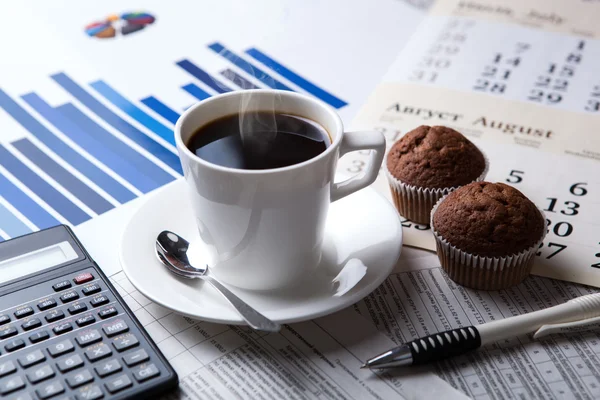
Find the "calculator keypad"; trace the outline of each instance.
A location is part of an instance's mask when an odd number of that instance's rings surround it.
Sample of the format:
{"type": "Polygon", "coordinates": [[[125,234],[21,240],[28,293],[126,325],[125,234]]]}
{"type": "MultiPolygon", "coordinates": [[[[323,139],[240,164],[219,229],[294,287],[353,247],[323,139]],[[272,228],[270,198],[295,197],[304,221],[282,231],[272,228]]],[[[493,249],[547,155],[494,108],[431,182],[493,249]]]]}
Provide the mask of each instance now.
{"type": "Polygon", "coordinates": [[[93,269],[46,282],[44,291],[27,303],[0,311],[0,394],[22,399],[95,399],[106,398],[116,393],[120,394],[130,388],[145,384],[166,371],[163,362],[142,344],[142,335],[102,280],[96,278],[93,269]]]}

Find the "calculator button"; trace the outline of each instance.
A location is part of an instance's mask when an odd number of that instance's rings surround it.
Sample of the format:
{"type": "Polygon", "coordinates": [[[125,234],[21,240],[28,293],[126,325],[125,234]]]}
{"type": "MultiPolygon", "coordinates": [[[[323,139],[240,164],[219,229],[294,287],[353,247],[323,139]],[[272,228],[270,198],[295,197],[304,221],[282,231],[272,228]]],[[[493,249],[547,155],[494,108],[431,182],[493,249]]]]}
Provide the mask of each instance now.
{"type": "Polygon", "coordinates": [[[97,293],[101,291],[101,289],[100,285],[96,284],[92,284],[82,289],[82,293],[87,296],[97,293]]]}
{"type": "Polygon", "coordinates": [[[111,379],[106,381],[105,385],[108,391],[112,394],[129,387],[132,386],[132,382],[126,374],[123,374],[111,379]]]}
{"type": "Polygon", "coordinates": [[[42,325],[41,321],[37,318],[34,318],[26,322],[21,325],[22,329],[26,331],[40,327],[42,325]]]}
{"type": "Polygon", "coordinates": [[[0,325],[3,325],[9,322],[10,322],[11,319],[9,315],[3,314],[5,315],[0,315],[0,325]]]}
{"type": "Polygon", "coordinates": [[[83,400],[94,400],[99,399],[103,397],[103,395],[102,391],[100,387],[94,385],[80,390],[78,395],[77,398],[83,400]]]}
{"type": "Polygon", "coordinates": [[[46,359],[43,353],[39,350],[35,350],[35,351],[29,353],[23,356],[18,359],[19,364],[24,368],[28,368],[29,367],[45,360],[46,359]]]}
{"type": "Polygon", "coordinates": [[[25,343],[24,340],[20,339],[15,339],[5,345],[5,347],[6,351],[11,352],[22,348],[25,347],[25,343]]]}
{"type": "Polygon", "coordinates": [[[76,324],[80,327],[86,326],[95,322],[96,321],[94,316],[92,315],[87,315],[76,320],[76,324]]]}
{"type": "Polygon", "coordinates": [[[37,306],[40,311],[44,311],[51,308],[55,307],[57,304],[57,302],[53,299],[49,299],[42,302],[40,302],[37,306]]]}
{"type": "Polygon", "coordinates": [[[33,384],[37,383],[55,376],[55,373],[49,365],[44,365],[28,373],[27,376],[28,380],[33,384]]]}
{"type": "Polygon", "coordinates": [[[33,308],[28,306],[28,307],[23,308],[18,310],[14,312],[14,316],[18,319],[23,318],[27,316],[32,315],[34,312],[33,308]]]}
{"type": "Polygon", "coordinates": [[[71,288],[72,285],[71,285],[70,281],[66,280],[61,282],[60,282],[52,286],[53,289],[57,292],[71,288]]]}
{"type": "Polygon", "coordinates": [[[0,394],[5,395],[14,391],[22,388],[26,385],[23,379],[19,376],[15,376],[10,379],[0,382],[0,394]]]}
{"type": "Polygon", "coordinates": [[[140,366],[133,369],[132,370],[134,378],[140,383],[144,381],[154,377],[160,375],[160,371],[158,369],[152,362],[151,364],[144,364],[140,366]]]}
{"type": "Polygon", "coordinates": [[[0,332],[0,339],[5,339],[15,335],[18,333],[17,329],[13,327],[6,327],[8,328],[1,329],[0,332]]]}
{"type": "Polygon", "coordinates": [[[105,344],[101,344],[97,346],[92,348],[88,348],[85,352],[85,354],[89,361],[96,361],[109,356],[113,354],[109,347],[105,344]]]}
{"type": "Polygon", "coordinates": [[[21,393],[23,394],[20,394],[16,397],[11,399],[14,400],[34,400],[32,396],[28,393],[21,393]]]}
{"type": "Polygon", "coordinates": [[[102,327],[102,329],[106,336],[111,337],[121,333],[126,332],[130,329],[129,328],[126,323],[122,320],[116,320],[111,323],[102,327]]]}
{"type": "Polygon", "coordinates": [[[2,377],[10,374],[16,371],[16,367],[14,363],[12,363],[14,362],[9,360],[0,364],[0,377],[2,377]]]}
{"type": "Polygon", "coordinates": [[[90,281],[94,279],[94,276],[90,273],[82,273],[74,278],[73,281],[77,284],[82,284],[86,282],[90,281]]]}
{"type": "Polygon", "coordinates": [[[49,323],[59,320],[65,317],[65,315],[63,311],[59,310],[54,310],[46,315],[45,318],[49,323]]]}
{"type": "Polygon", "coordinates": [[[102,295],[101,296],[97,296],[93,298],[90,302],[90,303],[93,307],[97,307],[108,303],[109,301],[109,300],[106,296],[102,295]]]}
{"type": "Polygon", "coordinates": [[[118,360],[112,359],[105,362],[100,363],[94,368],[99,377],[103,378],[104,377],[120,371],[122,370],[122,367],[118,360]]]}
{"type": "Polygon", "coordinates": [[[138,345],[139,343],[138,339],[132,334],[128,334],[114,339],[112,343],[113,347],[118,351],[120,352],[129,349],[138,345]]]}
{"type": "Polygon", "coordinates": [[[66,293],[60,297],[60,299],[63,303],[67,303],[75,300],[79,298],[79,294],[77,292],[74,291],[66,293]]]}
{"type": "Polygon", "coordinates": [[[76,354],[75,354],[61,360],[57,363],[58,370],[64,373],[79,367],[83,365],[85,363],[84,362],[80,355],[76,354]]]}
{"type": "Polygon", "coordinates": [[[71,331],[73,328],[72,324],[67,322],[58,325],[53,328],[54,333],[57,335],[58,335],[71,331]]]}
{"type": "Polygon", "coordinates": [[[74,346],[71,341],[67,339],[58,343],[53,344],[49,346],[47,350],[51,356],[56,358],[57,357],[61,355],[69,352],[73,350],[74,346]]]}
{"type": "Polygon", "coordinates": [[[87,306],[83,303],[78,303],[80,304],[75,304],[72,306],[68,308],[68,312],[72,315],[77,314],[83,312],[87,310],[87,306]]]}
{"type": "Polygon", "coordinates": [[[29,341],[30,339],[31,343],[37,343],[41,341],[45,340],[49,338],[49,334],[48,332],[44,330],[45,331],[40,331],[33,334],[29,336],[29,341]]]}
{"type": "Polygon", "coordinates": [[[142,362],[146,361],[150,358],[149,357],[147,353],[144,349],[139,349],[139,350],[132,352],[129,353],[123,356],[123,360],[127,366],[131,367],[142,362]]]}
{"type": "Polygon", "coordinates": [[[98,314],[101,317],[99,318],[105,319],[114,316],[118,314],[118,312],[115,307],[112,307],[112,306],[100,311],[98,314]]]}
{"type": "Polygon", "coordinates": [[[76,388],[81,386],[94,380],[94,379],[92,375],[89,370],[82,370],[73,375],[66,380],[68,385],[72,388],[76,388]]]}
{"type": "Polygon", "coordinates": [[[95,343],[101,340],[103,338],[102,337],[99,331],[94,329],[86,332],[80,333],[75,339],[78,344],[82,347],[95,343]]]}
{"type": "Polygon", "coordinates": [[[65,390],[61,383],[58,381],[53,381],[37,389],[36,392],[39,397],[44,400],[52,397],[64,392],[65,390]]]}

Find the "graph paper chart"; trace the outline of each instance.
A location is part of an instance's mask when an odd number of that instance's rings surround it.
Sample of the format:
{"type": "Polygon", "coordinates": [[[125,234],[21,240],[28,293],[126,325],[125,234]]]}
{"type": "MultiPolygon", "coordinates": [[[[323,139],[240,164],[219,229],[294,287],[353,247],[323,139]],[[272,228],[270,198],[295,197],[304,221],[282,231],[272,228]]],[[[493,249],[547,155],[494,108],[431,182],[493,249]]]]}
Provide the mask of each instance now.
{"type": "MultiPolygon", "coordinates": [[[[153,95],[138,99],[127,98],[108,82],[101,79],[89,82],[78,81],[66,71],[56,73],[48,77],[70,100],[58,105],[52,105],[34,91],[26,93],[9,93],[2,89],[0,79],[0,109],[28,132],[24,137],[0,145],[0,241],[62,223],[76,226],[162,186],[180,177],[182,170],[176,150],[173,129],[181,111],[153,95]]],[[[346,102],[254,46],[238,53],[215,41],[207,46],[213,56],[225,60],[227,67],[210,72],[187,57],[176,61],[172,68],[179,68],[189,75],[190,81],[179,89],[190,95],[190,103],[233,90],[267,88],[295,91],[311,95],[338,109],[347,106],[346,102]]]]}

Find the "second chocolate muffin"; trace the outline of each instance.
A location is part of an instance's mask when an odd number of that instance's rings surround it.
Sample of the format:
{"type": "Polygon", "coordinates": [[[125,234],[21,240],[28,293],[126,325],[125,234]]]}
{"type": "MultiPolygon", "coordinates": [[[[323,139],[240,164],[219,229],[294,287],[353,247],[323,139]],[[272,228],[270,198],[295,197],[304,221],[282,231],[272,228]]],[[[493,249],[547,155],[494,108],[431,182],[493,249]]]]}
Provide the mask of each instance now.
{"type": "Polygon", "coordinates": [[[442,267],[454,281],[472,288],[490,290],[502,289],[517,284],[529,274],[539,244],[544,238],[546,231],[546,222],[544,216],[528,198],[515,188],[501,183],[475,182],[457,189],[438,202],[432,211],[431,222],[436,242],[437,251],[442,267]]]}
{"type": "Polygon", "coordinates": [[[460,133],[450,128],[443,126],[429,126],[423,125],[407,133],[393,145],[388,154],[385,165],[385,169],[394,202],[400,214],[412,221],[423,224],[428,224],[432,207],[441,197],[457,187],[476,181],[484,180],[487,170],[487,160],[481,151],[470,141],[460,133]]]}

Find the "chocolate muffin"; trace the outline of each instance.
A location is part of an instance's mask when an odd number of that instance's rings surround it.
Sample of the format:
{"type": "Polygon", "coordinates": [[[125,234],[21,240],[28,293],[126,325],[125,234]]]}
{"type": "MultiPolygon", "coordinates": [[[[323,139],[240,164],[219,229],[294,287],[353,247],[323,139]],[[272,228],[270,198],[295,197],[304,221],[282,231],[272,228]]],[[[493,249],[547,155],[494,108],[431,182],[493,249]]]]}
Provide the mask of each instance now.
{"type": "Polygon", "coordinates": [[[392,193],[393,200],[400,214],[412,221],[423,224],[429,223],[431,209],[437,200],[457,187],[476,181],[484,180],[487,170],[487,161],[484,155],[476,146],[460,133],[450,128],[442,126],[429,126],[423,125],[409,132],[394,144],[388,153],[385,168],[392,193]]]}
{"type": "Polygon", "coordinates": [[[544,216],[530,200],[518,190],[502,183],[474,182],[453,191],[438,202],[431,213],[431,222],[436,242],[437,251],[442,267],[453,280],[462,285],[476,289],[493,290],[503,289],[521,282],[530,272],[536,251],[546,232],[546,224],[544,216]]]}

